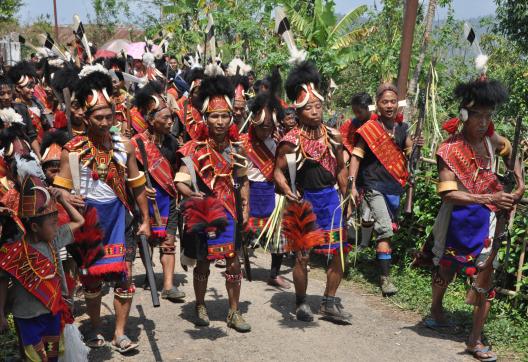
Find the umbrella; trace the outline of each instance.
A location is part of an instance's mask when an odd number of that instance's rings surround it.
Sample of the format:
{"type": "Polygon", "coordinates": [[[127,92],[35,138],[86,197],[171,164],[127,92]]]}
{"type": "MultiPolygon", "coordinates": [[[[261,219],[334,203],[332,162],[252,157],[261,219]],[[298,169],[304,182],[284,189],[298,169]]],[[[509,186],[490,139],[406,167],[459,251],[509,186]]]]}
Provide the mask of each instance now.
{"type": "Polygon", "coordinates": [[[116,56],[117,55],[115,52],[107,50],[101,49],[99,49],[95,54],[94,58],[111,58],[116,56]]]}
{"type": "MultiPolygon", "coordinates": [[[[141,60],[144,53],[145,53],[145,49],[146,43],[144,42],[136,42],[134,43],[130,43],[126,49],[126,53],[134,59],[138,59],[141,60]]],[[[156,52],[159,48],[157,45],[153,45],[152,48],[152,52],[156,52]]]]}
{"type": "Polygon", "coordinates": [[[99,48],[99,49],[108,50],[116,53],[120,53],[122,50],[126,52],[130,42],[124,39],[114,39],[109,41],[100,47],[99,48]]]}

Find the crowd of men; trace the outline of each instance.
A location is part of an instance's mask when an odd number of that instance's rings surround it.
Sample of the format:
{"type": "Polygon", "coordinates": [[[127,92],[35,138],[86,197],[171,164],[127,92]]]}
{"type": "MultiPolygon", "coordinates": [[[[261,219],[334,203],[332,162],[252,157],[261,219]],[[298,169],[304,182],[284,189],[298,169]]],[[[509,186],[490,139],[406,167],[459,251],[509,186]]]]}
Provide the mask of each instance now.
{"type": "MultiPolygon", "coordinates": [[[[354,94],[349,105],[355,116],[334,129],[324,122],[325,95],[316,63],[298,60],[290,69],[283,86],[278,68],[258,81],[252,69],[237,57],[227,64],[216,61],[203,64],[190,54],[178,59],[162,55],[156,57],[147,49],[142,61],[121,57],[97,59],[90,65],[85,53],[77,53],[78,62],[52,62],[47,56],[4,66],[0,78],[0,182],[1,224],[0,255],[0,330],[7,329],[7,314],[12,313],[21,345],[28,360],[54,361],[73,345],[62,343],[61,335],[74,321],[71,302],[77,285],[81,285],[91,325],[83,339],[90,348],[101,348],[106,342],[101,332],[101,291],[105,282],[114,286],[115,331],[111,344],[123,354],[139,347],[124,333],[136,287],[131,278],[141,236],[159,252],[163,273],[162,301],[181,301],[187,296],[173,284],[176,265],[192,268],[196,326],[209,326],[206,292],[212,263],[225,271],[228,300],[227,326],[241,333],[254,329],[239,311],[242,280],[251,276],[247,248],[262,246],[272,254],[268,284],[281,289],[292,288],[279,272],[285,255],[294,255],[293,277],[296,319],[305,322],[313,322],[314,314],[306,300],[310,256],[322,253],[328,262],[326,285],[318,313],[322,318],[338,324],[350,324],[351,318],[337,295],[354,233],[346,228],[353,209],[361,216],[362,246],[374,239],[381,291],[387,297],[399,291],[390,278],[391,240],[397,231],[401,199],[409,179],[408,158],[423,139],[413,138],[398,106],[398,89],[390,83],[381,83],[372,99],[368,93],[354,94]]],[[[476,264],[490,254],[497,212],[511,209],[525,192],[519,162],[515,163],[516,189],[506,193],[494,170],[497,155],[511,163],[511,143],[493,130],[493,111],[508,98],[503,85],[482,75],[458,86],[454,93],[459,102],[460,116],[445,127],[451,133],[437,150],[439,177],[437,186],[442,202],[434,228],[431,327],[449,326],[441,305],[447,287],[458,273],[474,278],[479,272],[476,264]]],[[[480,339],[494,293],[493,289],[473,288],[479,295],[466,351],[482,361],[495,361],[496,355],[480,339]]],[[[151,257],[141,253],[144,264],[151,257]]]]}

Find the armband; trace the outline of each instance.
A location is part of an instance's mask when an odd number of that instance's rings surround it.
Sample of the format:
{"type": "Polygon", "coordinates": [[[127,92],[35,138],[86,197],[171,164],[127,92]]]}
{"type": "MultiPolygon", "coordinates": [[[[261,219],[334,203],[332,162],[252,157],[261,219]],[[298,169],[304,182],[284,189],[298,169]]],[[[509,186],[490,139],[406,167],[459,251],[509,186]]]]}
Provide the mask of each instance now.
{"type": "Polygon", "coordinates": [[[458,190],[458,185],[456,181],[439,181],[437,185],[437,192],[440,193],[450,191],[454,191],[458,190]]]}
{"type": "Polygon", "coordinates": [[[512,148],[510,141],[505,138],[504,139],[504,146],[500,152],[499,153],[500,156],[506,158],[511,156],[512,148]]]}
{"type": "Polygon", "coordinates": [[[134,178],[131,178],[127,179],[127,186],[133,189],[138,188],[146,184],[146,180],[144,172],[140,171],[138,176],[134,178]]]}
{"type": "Polygon", "coordinates": [[[73,180],[71,179],[65,178],[58,175],[54,177],[54,179],[53,184],[58,187],[60,187],[69,190],[73,190],[74,185],[73,184],[73,180]]]}
{"type": "Polygon", "coordinates": [[[361,148],[357,147],[355,147],[351,153],[359,158],[363,159],[365,155],[365,151],[361,148]]]}
{"type": "Polygon", "coordinates": [[[174,182],[176,183],[180,182],[185,184],[190,187],[192,186],[191,183],[191,175],[183,172],[177,172],[174,178],[174,182]]]}

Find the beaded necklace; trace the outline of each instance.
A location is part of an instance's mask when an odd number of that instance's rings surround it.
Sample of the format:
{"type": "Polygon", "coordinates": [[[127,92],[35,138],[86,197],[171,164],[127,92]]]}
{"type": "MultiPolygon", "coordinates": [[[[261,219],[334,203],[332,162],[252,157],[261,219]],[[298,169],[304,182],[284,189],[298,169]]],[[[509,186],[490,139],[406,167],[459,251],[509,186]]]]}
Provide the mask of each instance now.
{"type": "Polygon", "coordinates": [[[319,142],[319,139],[323,138],[323,142],[327,150],[329,146],[329,142],[326,127],[321,126],[314,130],[310,130],[306,131],[303,126],[300,129],[300,134],[301,138],[299,141],[301,151],[304,158],[318,162],[322,159],[326,152],[321,152],[317,158],[309,156],[305,149],[303,139],[319,142]],[[316,132],[320,134],[315,137],[316,132]]]}

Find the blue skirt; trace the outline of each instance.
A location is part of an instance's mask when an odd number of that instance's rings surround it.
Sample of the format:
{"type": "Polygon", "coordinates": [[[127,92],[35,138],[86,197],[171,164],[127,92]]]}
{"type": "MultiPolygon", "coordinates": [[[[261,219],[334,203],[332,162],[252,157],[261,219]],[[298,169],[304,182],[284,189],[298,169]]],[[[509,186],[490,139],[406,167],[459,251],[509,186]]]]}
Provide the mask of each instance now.
{"type": "Polygon", "coordinates": [[[275,207],[275,190],[273,182],[250,182],[250,216],[258,218],[265,218],[269,217],[272,213],[275,207]]]}
{"type": "Polygon", "coordinates": [[[337,254],[341,248],[340,239],[340,232],[342,236],[342,242],[343,252],[348,252],[349,246],[347,242],[346,231],[342,224],[342,210],[338,193],[334,186],[316,190],[310,189],[304,190],[304,198],[312,204],[313,210],[317,217],[317,224],[325,233],[325,242],[318,247],[314,248],[314,252],[321,254],[337,254]]]}
{"type": "Polygon", "coordinates": [[[61,336],[61,311],[55,315],[48,313],[32,318],[27,319],[14,317],[14,320],[18,328],[20,338],[27,356],[35,355],[36,351],[35,345],[43,344],[50,362],[58,360],[60,336],[61,336]]]}

